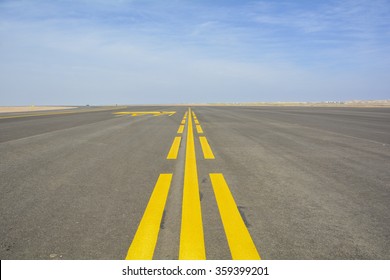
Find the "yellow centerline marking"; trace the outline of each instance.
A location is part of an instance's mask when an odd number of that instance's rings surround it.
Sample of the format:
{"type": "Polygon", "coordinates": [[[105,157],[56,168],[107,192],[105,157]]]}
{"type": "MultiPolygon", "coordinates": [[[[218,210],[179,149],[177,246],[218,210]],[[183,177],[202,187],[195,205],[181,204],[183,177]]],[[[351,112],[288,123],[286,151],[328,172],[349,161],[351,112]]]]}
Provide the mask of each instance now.
{"type": "Polygon", "coordinates": [[[184,125],[180,125],[178,129],[177,133],[181,133],[179,134],[183,133],[184,129],[184,125]]]}
{"type": "Polygon", "coordinates": [[[202,131],[201,125],[196,125],[197,133],[199,134],[203,133],[203,129],[202,131]]]}
{"type": "MultiPolygon", "coordinates": [[[[194,122],[198,133],[204,133],[195,115],[190,108],[185,114],[177,133],[183,133],[186,115],[188,115],[186,149],[184,175],[184,182],[182,204],[182,211],[179,256],[179,260],[202,260],[206,259],[206,255],[198,180],[193,123],[194,122]]],[[[259,254],[248,230],[243,220],[228,186],[222,173],[209,173],[212,186],[230,251],[233,260],[257,260],[261,259],[259,254]]],[[[153,259],[154,252],[157,242],[162,218],[173,175],[171,174],[160,174],[147,206],[128,251],[126,258],[128,260],[148,260],[153,259]]],[[[205,159],[213,159],[215,158],[210,146],[205,136],[198,136],[205,159]]],[[[166,159],[177,159],[179,149],[181,142],[181,135],[174,138],[172,145],[166,159]]]]}
{"type": "Polygon", "coordinates": [[[175,114],[177,112],[173,111],[168,111],[170,112],[164,111],[136,111],[132,112],[117,112],[113,114],[120,115],[130,115],[134,117],[137,116],[152,115],[157,116],[166,115],[171,116],[175,114]]]}
{"type": "Polygon", "coordinates": [[[200,136],[199,138],[200,142],[204,157],[204,159],[215,159],[214,155],[208,142],[206,137],[204,136],[200,136]]]}
{"type": "MultiPolygon", "coordinates": [[[[191,116],[188,120],[186,151],[184,179],[184,183],[182,207],[182,217],[180,239],[179,259],[184,260],[206,259],[201,208],[199,190],[197,169],[194,139],[192,121],[191,116]]],[[[189,109],[189,114],[191,114],[191,109],[189,109]]]]}
{"type": "Polygon", "coordinates": [[[186,121],[183,119],[181,122],[182,125],[184,125],[186,121]]]}
{"type": "Polygon", "coordinates": [[[225,180],[223,174],[219,173],[211,173],[210,177],[217,203],[223,225],[233,260],[259,260],[260,256],[245,224],[240,214],[233,197],[225,180]]]}
{"type": "Polygon", "coordinates": [[[144,213],[133,240],[129,248],[126,258],[126,260],[151,260],[153,257],[155,247],[157,242],[161,221],[167,198],[172,178],[172,174],[160,174],[147,206],[144,213]]]}
{"type": "Polygon", "coordinates": [[[181,137],[177,136],[179,137],[175,137],[169,152],[167,156],[167,159],[177,159],[177,157],[181,141],[181,137]]]}

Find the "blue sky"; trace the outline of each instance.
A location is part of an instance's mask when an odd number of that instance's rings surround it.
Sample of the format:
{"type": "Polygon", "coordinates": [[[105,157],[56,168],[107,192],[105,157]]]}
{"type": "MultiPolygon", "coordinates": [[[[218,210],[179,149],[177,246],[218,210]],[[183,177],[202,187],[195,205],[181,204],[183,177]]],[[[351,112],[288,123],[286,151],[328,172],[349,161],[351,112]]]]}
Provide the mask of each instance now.
{"type": "Polygon", "coordinates": [[[321,1],[297,0],[272,1],[170,0],[163,1],[143,0],[83,0],[79,1],[29,0],[1,0],[0,5],[0,106],[10,105],[91,104],[95,105],[110,104],[181,103],[289,101],[336,101],[358,99],[390,99],[390,0],[325,0],[321,1]]]}

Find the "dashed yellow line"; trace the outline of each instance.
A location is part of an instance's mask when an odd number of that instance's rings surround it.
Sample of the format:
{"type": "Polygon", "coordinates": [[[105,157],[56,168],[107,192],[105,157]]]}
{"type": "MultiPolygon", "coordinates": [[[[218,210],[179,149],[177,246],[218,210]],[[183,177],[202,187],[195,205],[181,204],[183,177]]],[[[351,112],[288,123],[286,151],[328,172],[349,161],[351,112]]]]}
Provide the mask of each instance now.
{"type": "Polygon", "coordinates": [[[186,122],[187,121],[183,119],[181,122],[181,125],[184,125],[186,122]]]}
{"type": "MultiPolygon", "coordinates": [[[[190,116],[187,122],[187,132],[182,209],[180,240],[179,259],[186,260],[206,259],[206,255],[199,189],[194,136],[193,125],[193,121],[196,125],[196,129],[199,134],[204,133],[196,117],[190,108],[185,114],[182,123],[179,127],[177,133],[183,133],[186,115],[190,116]],[[194,122],[191,117],[193,115],[194,122]]],[[[212,186],[231,254],[233,260],[259,260],[260,256],[239,211],[232,195],[222,173],[209,173],[212,186]]],[[[126,259],[132,259],[143,260],[152,259],[157,242],[161,221],[163,214],[172,179],[172,174],[160,174],[141,221],[127,254],[126,259]]],[[[208,142],[206,137],[199,135],[199,139],[203,153],[205,159],[215,159],[214,155],[208,142]]],[[[177,157],[182,137],[178,136],[174,138],[172,145],[168,154],[167,159],[176,159],[177,157]]]]}
{"type": "Polygon", "coordinates": [[[184,129],[184,125],[180,125],[178,129],[177,133],[181,133],[179,134],[183,133],[184,129]]]}
{"type": "Polygon", "coordinates": [[[240,214],[233,197],[225,180],[222,173],[211,173],[210,177],[217,203],[230,250],[233,260],[259,260],[260,256],[245,224],[240,214]]]}
{"type": "Polygon", "coordinates": [[[126,260],[152,260],[158,237],[161,222],[172,178],[172,174],[160,174],[145,211],[132,242],[127,253],[126,260]]]}
{"type": "MultiPolygon", "coordinates": [[[[186,151],[184,179],[184,183],[182,207],[182,217],[180,239],[179,259],[186,260],[206,259],[202,218],[201,209],[199,190],[197,169],[194,139],[191,116],[188,120],[186,151]]],[[[191,114],[191,109],[189,109],[189,114],[191,114]]]]}
{"type": "Polygon", "coordinates": [[[202,134],[203,132],[202,128],[200,124],[198,124],[197,126],[196,124],[196,129],[198,134],[202,134]]]}
{"type": "Polygon", "coordinates": [[[167,159],[176,159],[178,154],[179,149],[181,141],[181,137],[177,136],[179,137],[175,137],[169,152],[167,156],[167,159]]]}
{"type": "Polygon", "coordinates": [[[205,159],[215,159],[214,155],[208,142],[206,137],[204,136],[200,136],[199,138],[201,146],[203,153],[205,159]]]}

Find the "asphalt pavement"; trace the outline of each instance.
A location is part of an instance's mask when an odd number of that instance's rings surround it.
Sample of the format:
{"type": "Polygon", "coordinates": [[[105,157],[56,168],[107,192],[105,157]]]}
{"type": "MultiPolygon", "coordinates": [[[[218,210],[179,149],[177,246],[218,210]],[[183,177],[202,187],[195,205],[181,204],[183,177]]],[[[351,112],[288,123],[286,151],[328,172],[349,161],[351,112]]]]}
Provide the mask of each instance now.
{"type": "Polygon", "coordinates": [[[190,111],[188,106],[136,106],[106,109],[85,108],[68,111],[27,114],[0,114],[0,259],[259,259],[390,259],[390,108],[261,107],[193,106],[190,111]]]}

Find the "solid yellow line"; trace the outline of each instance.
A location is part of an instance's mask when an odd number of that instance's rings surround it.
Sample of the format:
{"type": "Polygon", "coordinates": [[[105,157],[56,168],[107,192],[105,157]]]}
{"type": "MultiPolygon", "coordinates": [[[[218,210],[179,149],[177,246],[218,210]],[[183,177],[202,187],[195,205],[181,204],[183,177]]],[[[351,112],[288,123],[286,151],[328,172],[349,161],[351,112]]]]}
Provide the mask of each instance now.
{"type": "Polygon", "coordinates": [[[184,129],[184,125],[180,125],[178,129],[177,133],[183,133],[184,129]]]}
{"type": "Polygon", "coordinates": [[[215,159],[214,155],[208,142],[206,137],[204,136],[200,136],[199,138],[201,146],[203,153],[205,159],[215,159]]]}
{"type": "Polygon", "coordinates": [[[120,115],[135,114],[139,115],[148,114],[159,114],[166,113],[170,113],[172,112],[168,112],[152,111],[136,111],[132,112],[117,112],[113,114],[117,114],[120,115]]]}
{"type": "Polygon", "coordinates": [[[175,137],[169,152],[167,156],[167,159],[176,159],[178,154],[179,149],[181,140],[181,137],[175,137]]]}
{"type": "Polygon", "coordinates": [[[167,198],[172,178],[172,174],[160,174],[147,206],[144,213],[133,240],[129,248],[126,258],[126,260],[152,260],[158,237],[161,221],[167,198]]]}
{"type": "Polygon", "coordinates": [[[233,197],[225,180],[223,174],[215,173],[210,175],[210,177],[220,214],[232,257],[233,260],[257,260],[261,259],[259,254],[247,228],[240,214],[233,197]]]}
{"type": "MultiPolygon", "coordinates": [[[[188,123],[187,136],[184,180],[182,208],[182,217],[180,239],[179,259],[184,260],[195,260],[197,259],[202,260],[206,259],[202,219],[197,170],[195,148],[192,121],[190,116],[188,123]]],[[[191,117],[191,109],[188,110],[191,117]]]]}
{"type": "Polygon", "coordinates": [[[201,134],[202,132],[203,134],[203,131],[200,125],[196,125],[197,133],[201,134]]]}

